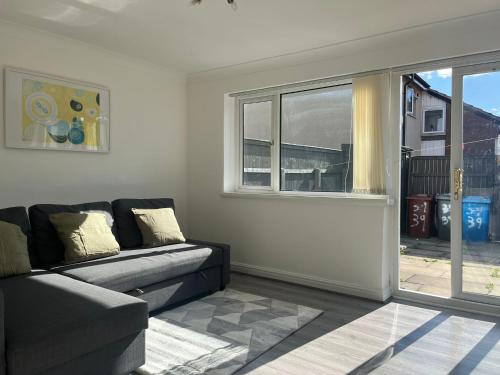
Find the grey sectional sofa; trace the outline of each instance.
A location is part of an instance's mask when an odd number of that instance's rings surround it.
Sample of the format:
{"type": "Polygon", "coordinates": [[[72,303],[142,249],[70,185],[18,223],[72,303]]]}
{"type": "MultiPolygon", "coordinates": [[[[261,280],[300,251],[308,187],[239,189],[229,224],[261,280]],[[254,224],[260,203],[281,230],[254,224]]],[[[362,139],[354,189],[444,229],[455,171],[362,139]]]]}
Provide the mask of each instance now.
{"type": "Polygon", "coordinates": [[[99,202],[76,205],[35,205],[29,208],[29,220],[24,207],[0,209],[0,219],[20,226],[28,238],[30,257],[33,268],[31,273],[0,280],[0,375],[64,374],[81,375],[87,374],[101,375],[127,374],[143,364],[145,359],[145,331],[147,327],[149,312],[223,289],[229,281],[229,245],[190,240],[185,243],[147,249],[141,248],[142,238],[130,208],[153,208],[174,207],[173,199],[120,199],[113,202],[99,202]],[[112,229],[122,249],[119,255],[68,265],[63,264],[64,249],[47,217],[52,212],[106,211],[113,220],[112,229]]]}

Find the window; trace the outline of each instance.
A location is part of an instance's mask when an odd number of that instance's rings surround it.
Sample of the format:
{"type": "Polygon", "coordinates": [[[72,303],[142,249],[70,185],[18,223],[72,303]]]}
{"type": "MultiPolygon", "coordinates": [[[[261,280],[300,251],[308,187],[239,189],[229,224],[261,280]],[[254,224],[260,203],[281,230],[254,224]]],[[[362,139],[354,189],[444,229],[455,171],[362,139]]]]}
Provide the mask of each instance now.
{"type": "Polygon", "coordinates": [[[388,83],[387,75],[376,74],[343,79],[292,85],[230,95],[227,103],[234,97],[237,125],[233,128],[227,128],[225,149],[224,190],[230,192],[235,191],[250,192],[315,192],[369,194],[385,194],[385,177],[382,112],[384,89],[388,83]],[[227,143],[233,138],[234,144],[227,143]]]}
{"type": "Polygon", "coordinates": [[[414,116],[415,114],[415,101],[416,99],[414,90],[412,87],[408,87],[406,91],[406,114],[409,115],[414,116]]]}
{"type": "Polygon", "coordinates": [[[352,138],[352,83],[346,82],[338,85],[315,88],[307,87],[275,93],[269,95],[239,100],[240,136],[240,187],[244,189],[265,189],[279,191],[290,191],[351,192],[353,179],[352,168],[353,143],[352,138]]]}
{"type": "Polygon", "coordinates": [[[352,160],[352,89],[351,84],[285,94],[281,96],[281,106],[280,187],[284,191],[320,191],[339,192],[352,191],[352,170],[350,161],[352,160]]]}
{"type": "Polygon", "coordinates": [[[256,101],[242,102],[241,105],[243,140],[243,147],[242,162],[243,166],[242,185],[251,186],[271,187],[271,159],[272,137],[272,100],[256,101]]]}
{"type": "Polygon", "coordinates": [[[435,108],[431,109],[424,109],[424,125],[423,134],[431,134],[436,133],[443,134],[445,131],[444,112],[445,112],[443,108],[435,108]]]}

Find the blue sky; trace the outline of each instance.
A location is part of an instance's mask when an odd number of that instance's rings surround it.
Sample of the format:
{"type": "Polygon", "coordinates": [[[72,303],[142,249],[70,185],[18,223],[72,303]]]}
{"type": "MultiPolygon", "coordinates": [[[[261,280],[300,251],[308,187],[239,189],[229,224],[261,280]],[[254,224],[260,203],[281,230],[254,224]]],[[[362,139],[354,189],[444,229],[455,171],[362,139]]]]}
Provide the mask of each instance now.
{"type": "MultiPolygon", "coordinates": [[[[473,75],[464,77],[464,101],[500,117],[500,72],[487,73],[473,75]]],[[[452,80],[451,76],[452,72],[451,68],[418,73],[421,77],[429,83],[433,89],[451,96],[452,80]]]]}

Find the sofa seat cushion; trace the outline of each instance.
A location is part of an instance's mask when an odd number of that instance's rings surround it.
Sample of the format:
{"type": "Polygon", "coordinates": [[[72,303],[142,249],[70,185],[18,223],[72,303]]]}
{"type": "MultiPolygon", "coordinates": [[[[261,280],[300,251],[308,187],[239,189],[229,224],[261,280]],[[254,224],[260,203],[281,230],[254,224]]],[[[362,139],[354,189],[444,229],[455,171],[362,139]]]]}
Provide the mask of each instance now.
{"type": "Polygon", "coordinates": [[[104,289],[47,271],[38,270],[28,274],[0,280],[0,288],[4,293],[6,354],[8,375],[22,375],[39,373],[70,360],[103,347],[147,328],[147,303],[134,297],[104,289]]]}
{"type": "Polygon", "coordinates": [[[98,259],[70,265],[63,265],[51,268],[50,270],[85,282],[120,292],[126,292],[166,280],[201,270],[222,265],[223,261],[222,250],[216,247],[210,247],[185,243],[145,249],[135,249],[123,250],[117,255],[102,259],[98,259]]]}

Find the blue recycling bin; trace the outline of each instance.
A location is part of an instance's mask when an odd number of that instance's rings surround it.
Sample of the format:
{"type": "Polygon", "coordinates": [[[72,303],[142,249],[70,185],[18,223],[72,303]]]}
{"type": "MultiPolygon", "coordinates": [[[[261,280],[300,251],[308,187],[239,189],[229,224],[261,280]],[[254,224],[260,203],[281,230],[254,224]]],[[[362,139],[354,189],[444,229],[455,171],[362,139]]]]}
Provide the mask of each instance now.
{"type": "Polygon", "coordinates": [[[475,242],[484,242],[489,240],[489,222],[491,201],[489,198],[480,196],[469,196],[463,198],[462,223],[462,239],[466,241],[475,242]]]}

